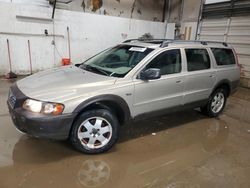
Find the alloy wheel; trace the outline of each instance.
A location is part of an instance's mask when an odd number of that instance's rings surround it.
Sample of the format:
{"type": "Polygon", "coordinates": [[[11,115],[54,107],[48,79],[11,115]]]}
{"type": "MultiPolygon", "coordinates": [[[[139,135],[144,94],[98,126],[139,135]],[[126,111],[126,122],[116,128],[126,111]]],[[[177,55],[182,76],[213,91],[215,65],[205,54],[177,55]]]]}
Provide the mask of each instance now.
{"type": "Polygon", "coordinates": [[[220,112],[224,105],[225,101],[225,97],[223,93],[222,92],[218,92],[214,97],[211,104],[211,109],[213,113],[217,113],[220,112]]]}
{"type": "Polygon", "coordinates": [[[88,148],[91,149],[97,149],[102,147],[106,145],[110,140],[112,136],[112,127],[110,123],[105,119],[101,117],[91,117],[83,122],[79,127],[78,130],[78,138],[83,146],[88,148]]]}

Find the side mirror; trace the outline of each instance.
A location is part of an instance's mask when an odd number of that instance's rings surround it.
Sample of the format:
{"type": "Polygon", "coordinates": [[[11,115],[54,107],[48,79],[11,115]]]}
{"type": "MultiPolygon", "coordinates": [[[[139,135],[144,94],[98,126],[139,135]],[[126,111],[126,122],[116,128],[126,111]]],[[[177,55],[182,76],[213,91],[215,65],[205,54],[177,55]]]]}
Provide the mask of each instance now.
{"type": "Polygon", "coordinates": [[[144,71],[141,72],[139,76],[139,79],[144,80],[153,80],[161,78],[161,76],[160,69],[155,68],[152,68],[148,69],[144,71]]]}

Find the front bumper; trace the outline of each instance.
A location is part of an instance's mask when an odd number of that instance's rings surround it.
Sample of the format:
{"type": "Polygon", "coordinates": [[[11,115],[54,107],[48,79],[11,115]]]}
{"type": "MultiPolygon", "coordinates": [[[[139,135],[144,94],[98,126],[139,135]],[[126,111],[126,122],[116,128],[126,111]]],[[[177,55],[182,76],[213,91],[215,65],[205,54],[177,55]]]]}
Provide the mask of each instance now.
{"type": "Polygon", "coordinates": [[[34,113],[28,111],[23,109],[22,106],[23,103],[27,98],[18,88],[15,84],[11,87],[12,95],[14,95],[16,99],[15,104],[11,104],[10,100],[8,99],[7,103],[12,120],[18,130],[32,136],[40,138],[46,138],[59,140],[63,140],[68,138],[73,121],[76,115],[72,114],[68,114],[56,116],[48,116],[40,114],[34,113]]]}

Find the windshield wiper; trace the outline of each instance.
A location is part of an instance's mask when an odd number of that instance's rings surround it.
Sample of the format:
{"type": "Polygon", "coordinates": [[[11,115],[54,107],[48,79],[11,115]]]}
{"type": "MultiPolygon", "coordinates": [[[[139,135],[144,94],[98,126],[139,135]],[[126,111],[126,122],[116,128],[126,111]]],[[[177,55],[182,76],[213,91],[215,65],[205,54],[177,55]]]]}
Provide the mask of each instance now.
{"type": "Polygon", "coordinates": [[[94,67],[89,65],[85,65],[84,64],[83,69],[89,71],[93,71],[97,73],[100,73],[107,76],[110,76],[109,73],[108,73],[105,71],[97,67],[94,67]]]}

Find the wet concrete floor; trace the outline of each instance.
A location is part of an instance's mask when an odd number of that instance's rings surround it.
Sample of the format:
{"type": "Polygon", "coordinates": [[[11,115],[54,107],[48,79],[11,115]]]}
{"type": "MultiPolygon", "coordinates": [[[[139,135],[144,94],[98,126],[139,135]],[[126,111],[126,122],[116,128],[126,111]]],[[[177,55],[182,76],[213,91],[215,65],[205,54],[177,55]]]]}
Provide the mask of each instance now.
{"type": "Polygon", "coordinates": [[[241,89],[229,99],[225,111],[219,118],[211,119],[194,110],[190,110],[167,115],[144,121],[141,121],[122,127],[121,137],[117,145],[107,153],[98,155],[85,155],[73,150],[66,141],[61,142],[31,138],[17,132],[8,114],[6,104],[8,89],[11,83],[0,79],[0,188],[43,188],[47,187],[74,188],[112,187],[117,188],[139,187],[146,188],[239,188],[250,188],[250,90],[241,89]]]}

